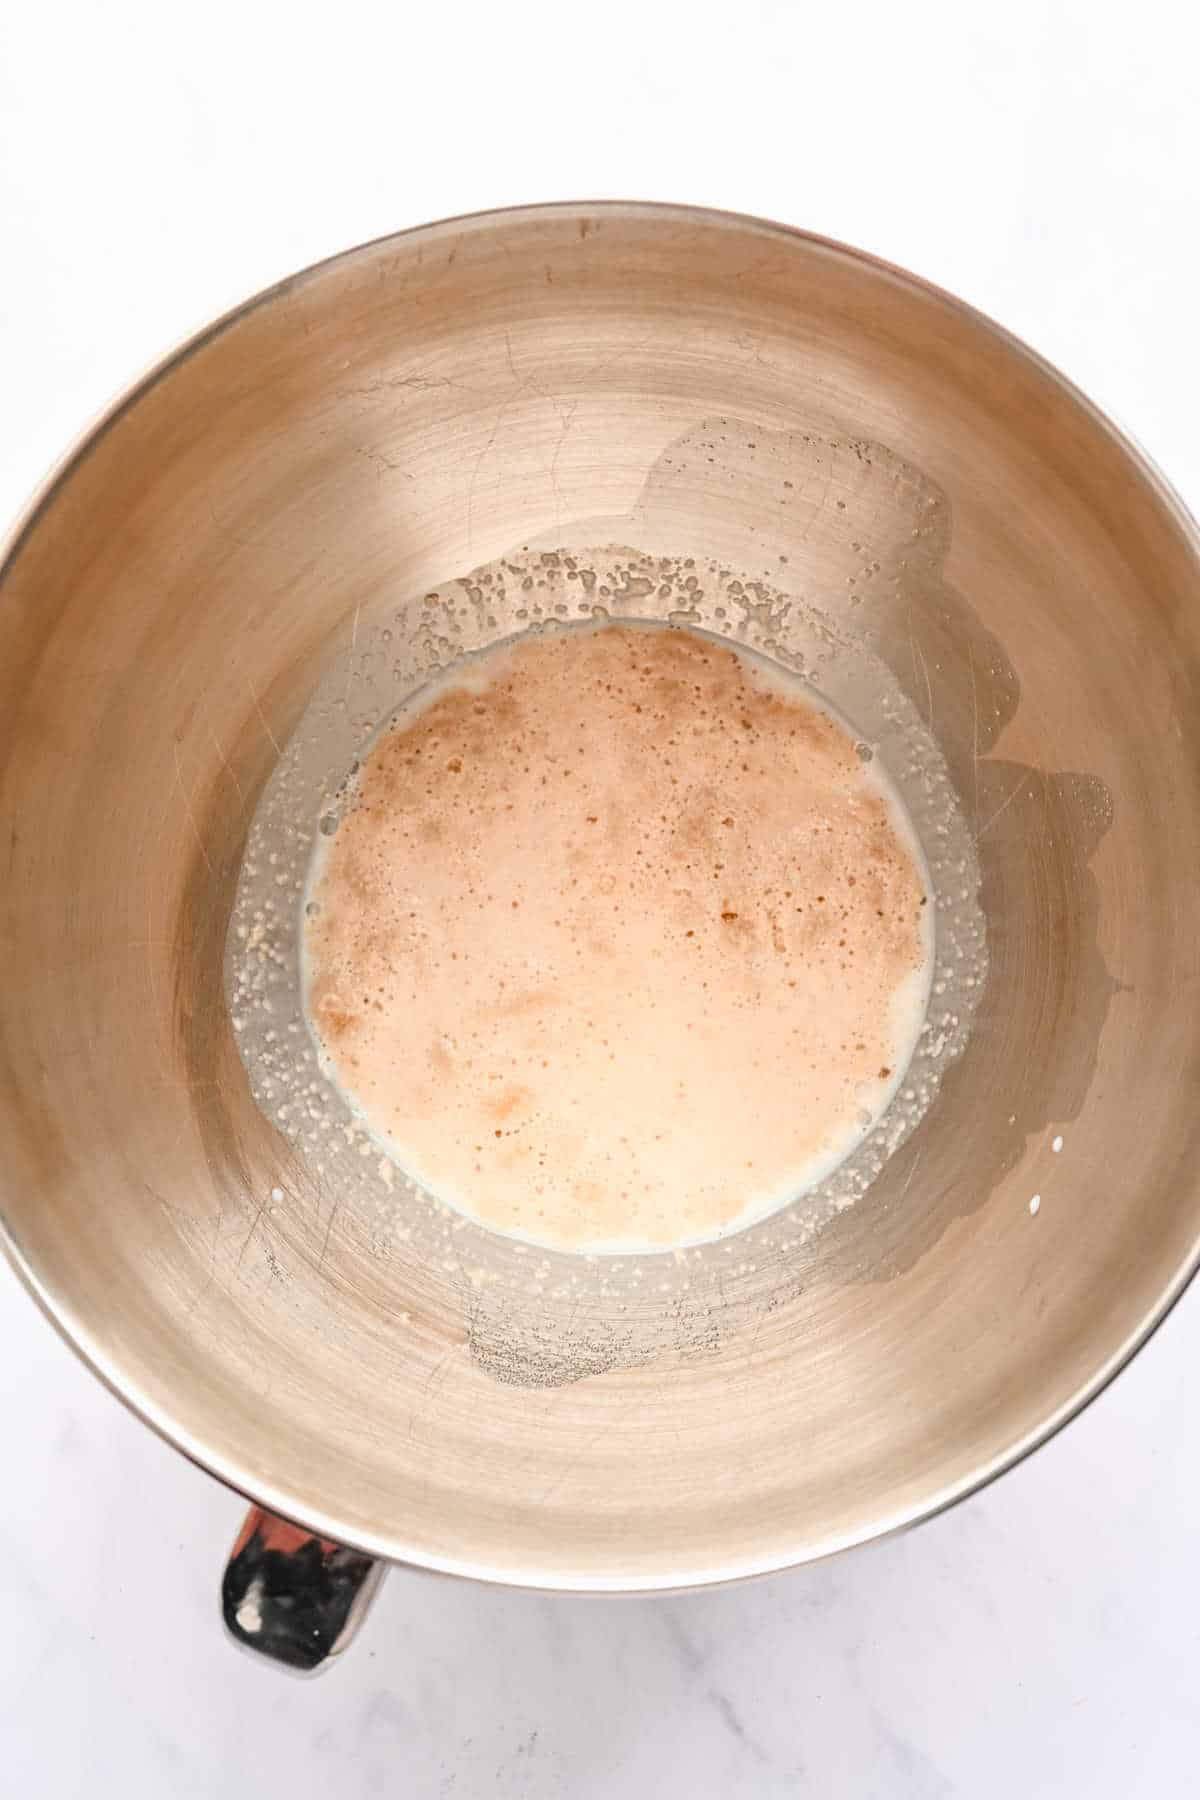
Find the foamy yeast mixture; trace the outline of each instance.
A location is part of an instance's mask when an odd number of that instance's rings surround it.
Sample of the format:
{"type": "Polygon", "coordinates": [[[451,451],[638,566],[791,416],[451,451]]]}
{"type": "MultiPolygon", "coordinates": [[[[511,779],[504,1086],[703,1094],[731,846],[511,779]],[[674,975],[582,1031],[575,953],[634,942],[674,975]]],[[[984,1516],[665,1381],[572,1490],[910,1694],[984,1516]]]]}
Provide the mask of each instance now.
{"type": "Polygon", "coordinates": [[[858,1141],[892,1095],[921,1027],[931,949],[930,908],[909,829],[895,801],[845,729],[803,686],[716,642],[681,629],[606,626],[530,638],[488,652],[409,705],[366,756],[335,835],[321,839],[306,904],[306,1003],[327,1071],[394,1158],[435,1193],[489,1226],[565,1249],[678,1246],[747,1223],[822,1176],[858,1141]]]}

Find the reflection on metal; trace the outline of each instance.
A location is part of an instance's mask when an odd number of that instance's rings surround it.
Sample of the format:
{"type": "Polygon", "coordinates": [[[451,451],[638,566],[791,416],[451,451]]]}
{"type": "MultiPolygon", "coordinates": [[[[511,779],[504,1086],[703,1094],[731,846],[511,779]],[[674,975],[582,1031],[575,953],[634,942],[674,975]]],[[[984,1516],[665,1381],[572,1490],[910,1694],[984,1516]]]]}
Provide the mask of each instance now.
{"type": "MultiPolygon", "coordinates": [[[[1200,1235],[1200,1020],[1195,895],[1200,889],[1200,559],[1193,527],[1155,473],[1062,379],[968,308],[868,258],[770,225],[683,209],[612,206],[535,209],[453,222],[367,246],[285,283],[189,343],[115,409],[57,476],[19,531],[0,573],[0,1209],[13,1258],[48,1311],[115,1390],[183,1450],[271,1509],[375,1555],[552,1589],[660,1588],[715,1581],[808,1559],[928,1515],[1011,1463],[1095,1392],[1160,1319],[1194,1267],[1200,1235]],[[803,624],[822,691],[854,718],[849,676],[871,665],[934,741],[973,841],[990,968],[968,1039],[928,1111],[863,1193],[803,1241],[729,1242],[694,1311],[663,1309],[667,1257],[574,1291],[567,1269],[496,1285],[465,1255],[437,1258],[400,1188],[359,1203],[325,1157],[289,1141],[254,1104],[223,990],[225,945],[249,821],[299,719],[346,648],[392,632],[397,661],[420,671],[501,618],[469,571],[572,543],[687,558],[737,574],[709,623],[769,655],[803,624]]],[[[234,1594],[234,1629],[261,1638],[273,1598],[264,1564],[234,1594]]],[[[646,610],[640,578],[595,603],[646,610]]],[[[359,676],[339,695],[360,730],[359,676]]]]}
{"type": "Polygon", "coordinates": [[[222,1611],[227,1628],[240,1643],[275,1661],[303,1671],[315,1671],[346,1647],[362,1620],[378,1586],[383,1566],[362,1554],[317,1537],[255,1507],[247,1517],[227,1565],[222,1582],[222,1611]]]}

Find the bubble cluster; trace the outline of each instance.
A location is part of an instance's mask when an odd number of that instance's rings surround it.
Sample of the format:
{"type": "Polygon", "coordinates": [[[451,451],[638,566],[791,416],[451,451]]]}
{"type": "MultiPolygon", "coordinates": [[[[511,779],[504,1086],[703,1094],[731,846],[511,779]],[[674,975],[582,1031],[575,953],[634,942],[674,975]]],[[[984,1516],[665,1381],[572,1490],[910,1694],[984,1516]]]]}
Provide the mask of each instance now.
{"type": "Polygon", "coordinates": [[[472,1341],[507,1345],[495,1354],[500,1379],[556,1380],[661,1353],[664,1340],[696,1355],[738,1316],[739,1298],[785,1293],[813,1236],[864,1194],[934,1101],[944,1070],[965,1046],[988,966],[973,839],[935,737],[868,639],[848,632],[792,583],[704,558],[652,555],[625,547],[533,547],[411,597],[399,596],[353,613],[256,809],[239,882],[226,957],[226,999],[253,1092],[321,1193],[337,1198],[339,1229],[354,1227],[383,1263],[393,1255],[450,1284],[472,1322],[472,1341]],[[523,634],[552,638],[566,623],[608,620],[687,624],[808,680],[854,725],[859,770],[878,769],[898,795],[921,849],[932,904],[934,948],[928,1006],[912,1058],[884,1111],[835,1170],[760,1224],[677,1253],[594,1257],[537,1249],[476,1225],[395,1166],[323,1070],[303,1012],[301,957],[307,875],[315,847],[331,845],[353,791],[353,766],[402,707],[472,653],[523,634]]]}
{"type": "Polygon", "coordinates": [[[924,1012],[931,932],[918,854],[896,805],[842,723],[800,683],[688,629],[608,624],[532,637],[463,665],[400,715],[363,758],[346,796],[338,836],[318,854],[307,934],[310,1014],[330,1073],[397,1161],[484,1223],[563,1247],[652,1247],[688,1242],[746,1222],[808,1186],[838,1162],[884,1110],[908,1062],[924,1012]]]}

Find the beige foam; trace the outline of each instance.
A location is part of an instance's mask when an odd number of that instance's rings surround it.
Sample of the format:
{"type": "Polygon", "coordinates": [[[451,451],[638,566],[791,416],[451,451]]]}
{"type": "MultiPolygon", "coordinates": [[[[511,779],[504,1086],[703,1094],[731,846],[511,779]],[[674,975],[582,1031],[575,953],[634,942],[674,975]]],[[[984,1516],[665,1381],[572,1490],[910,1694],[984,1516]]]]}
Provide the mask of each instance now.
{"type": "Polygon", "coordinates": [[[844,728],[797,683],[784,684],[727,647],[687,631],[615,626],[536,637],[490,652],[403,715],[367,756],[337,834],[322,842],[306,919],[307,1001],[327,1069],[396,1159],[441,1196],[490,1226],[564,1248],[663,1247],[708,1237],[759,1215],[827,1171],[860,1137],[893,1092],[920,1030],[929,961],[931,907],[898,806],[844,728]]]}

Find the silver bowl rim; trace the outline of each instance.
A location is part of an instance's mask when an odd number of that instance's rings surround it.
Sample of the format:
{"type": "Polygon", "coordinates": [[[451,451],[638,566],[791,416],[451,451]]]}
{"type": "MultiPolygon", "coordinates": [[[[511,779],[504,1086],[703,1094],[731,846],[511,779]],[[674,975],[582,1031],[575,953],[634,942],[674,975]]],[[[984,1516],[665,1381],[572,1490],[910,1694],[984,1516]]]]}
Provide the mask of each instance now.
{"type": "MultiPolygon", "coordinates": [[[[4,1215],[0,1190],[0,1249],[44,1315],[92,1374],[143,1423],[200,1468],[248,1500],[317,1534],[387,1561],[525,1591],[612,1594],[666,1593],[723,1586],[807,1565],[848,1549],[895,1535],[950,1509],[1023,1461],[1084,1411],[1128,1365],[1168,1316],[1200,1268],[1200,1233],[1162,1291],[1122,1342],[1075,1392],[1040,1423],[1001,1447],[970,1473],[917,1502],[799,1550],[782,1544],[779,1554],[631,1578],[565,1575],[558,1570],[516,1572],[502,1565],[436,1556],[404,1543],[401,1533],[364,1532],[307,1503],[303,1496],[261,1479],[234,1459],[213,1452],[148,1395],[95,1340],[66,1297],[35,1269],[4,1215]]],[[[745,213],[687,204],[610,199],[536,203],[465,213],[380,235],[330,255],[262,288],[178,342],[124,389],[85,426],[44,478],[0,545],[0,604],[9,571],[26,540],[66,483],[129,408],[199,350],[252,313],[333,268],[386,245],[483,225],[502,228],[535,217],[587,218],[640,216],[675,225],[699,223],[776,238],[851,262],[948,309],[1028,367],[1074,406],[1125,456],[1191,547],[1200,576],[1200,527],[1181,498],[1145,450],[1055,366],[986,314],[937,285],[883,258],[818,233],[745,213]]]]}

